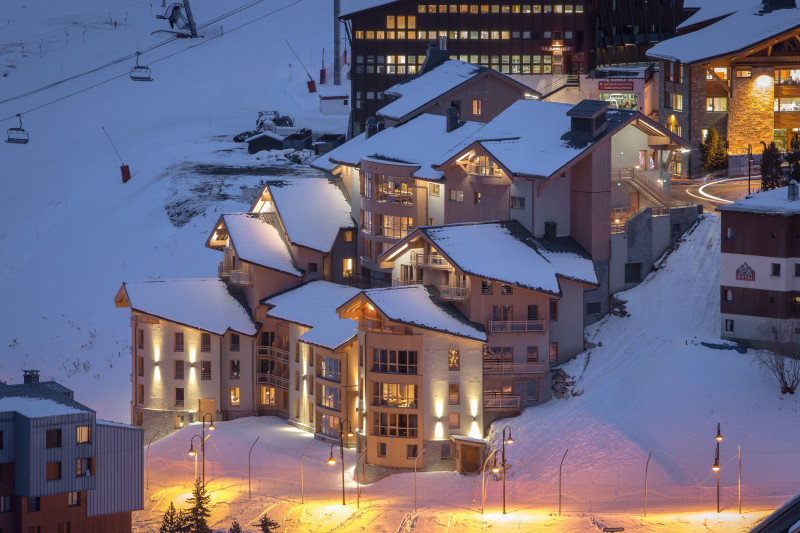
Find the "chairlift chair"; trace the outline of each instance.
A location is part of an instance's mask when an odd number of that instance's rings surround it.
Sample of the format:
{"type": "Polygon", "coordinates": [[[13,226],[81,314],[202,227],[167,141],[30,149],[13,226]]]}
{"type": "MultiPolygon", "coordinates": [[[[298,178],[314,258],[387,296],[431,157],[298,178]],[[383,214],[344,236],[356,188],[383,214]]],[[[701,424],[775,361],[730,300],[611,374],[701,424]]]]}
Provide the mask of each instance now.
{"type": "Polygon", "coordinates": [[[16,115],[19,119],[20,124],[18,128],[17,127],[9,128],[7,132],[7,138],[5,142],[15,144],[27,144],[29,141],[29,135],[27,131],[22,128],[21,114],[16,115]]]}
{"type": "Polygon", "coordinates": [[[140,66],[138,61],[139,59],[140,52],[136,52],[136,66],[133,67],[130,72],[130,79],[134,81],[153,81],[153,78],[151,76],[151,69],[146,66],[140,66]]]}

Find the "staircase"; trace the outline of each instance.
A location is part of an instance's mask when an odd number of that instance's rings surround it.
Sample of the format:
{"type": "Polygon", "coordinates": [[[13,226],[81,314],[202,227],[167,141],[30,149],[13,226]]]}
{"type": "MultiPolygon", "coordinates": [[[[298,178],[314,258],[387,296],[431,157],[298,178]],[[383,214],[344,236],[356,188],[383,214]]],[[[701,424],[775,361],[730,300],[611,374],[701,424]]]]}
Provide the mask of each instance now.
{"type": "Polygon", "coordinates": [[[540,100],[544,100],[565,88],[571,87],[576,88],[580,86],[580,77],[577,75],[564,75],[553,79],[553,81],[538,90],[541,94],[540,100]]]}
{"type": "Polygon", "coordinates": [[[641,193],[647,197],[653,202],[667,208],[679,205],[672,200],[670,195],[661,187],[653,182],[645,175],[640,171],[634,168],[620,168],[612,170],[612,179],[616,179],[619,182],[624,182],[628,183],[641,193]]]}

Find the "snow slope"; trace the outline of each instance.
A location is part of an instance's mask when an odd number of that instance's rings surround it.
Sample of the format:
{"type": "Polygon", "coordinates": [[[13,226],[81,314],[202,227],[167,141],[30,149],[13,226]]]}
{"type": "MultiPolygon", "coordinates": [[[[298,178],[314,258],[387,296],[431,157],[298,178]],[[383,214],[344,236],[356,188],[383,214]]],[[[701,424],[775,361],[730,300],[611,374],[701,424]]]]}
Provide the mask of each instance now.
{"type": "MultiPolygon", "coordinates": [[[[229,141],[235,133],[252,128],[257,109],[277,109],[294,117],[297,125],[332,134],[346,131],[346,116],[320,116],[317,96],[306,93],[306,75],[284,41],[287,37],[308,68],[318,72],[323,46],[332,58],[332,30],[329,17],[306,15],[333,10],[328,0],[266,0],[222,21],[223,36],[198,40],[179,39],[141,56],[141,63],[151,65],[154,82],[131,82],[127,76],[132,60],[0,106],[0,120],[21,112],[32,141],[26,145],[0,144],[0,245],[4,251],[0,271],[2,302],[0,379],[20,383],[23,368],[34,368],[76,390],[76,398],[110,420],[129,421],[129,403],[130,349],[129,309],[114,309],[113,296],[122,281],[214,276],[219,254],[202,246],[220,213],[247,210],[239,189],[272,176],[318,172],[266,166],[263,154],[247,155],[246,149],[229,141]],[[100,126],[105,127],[134,176],[127,185],[121,183],[118,159],[100,126]],[[40,106],[84,89],[77,95],[36,110],[40,106]]],[[[164,42],[168,36],[149,33],[169,25],[154,18],[161,8],[158,1],[88,0],[78,2],[7,2],[0,13],[0,101],[164,42]]],[[[191,4],[199,25],[248,2],[225,3],[197,0],[191,4]]],[[[15,118],[0,122],[3,129],[17,126],[15,118]]]]}

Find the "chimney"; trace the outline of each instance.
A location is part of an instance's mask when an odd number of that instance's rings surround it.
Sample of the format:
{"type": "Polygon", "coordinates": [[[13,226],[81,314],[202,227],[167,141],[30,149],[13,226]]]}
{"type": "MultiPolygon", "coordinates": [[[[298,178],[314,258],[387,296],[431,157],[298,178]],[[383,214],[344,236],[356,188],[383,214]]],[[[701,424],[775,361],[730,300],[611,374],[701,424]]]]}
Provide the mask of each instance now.
{"type": "Polygon", "coordinates": [[[789,182],[787,189],[787,193],[788,201],[798,201],[798,183],[793,180],[789,182]]]}
{"type": "Polygon", "coordinates": [[[23,370],[24,378],[24,384],[34,384],[39,383],[39,370],[23,370]]]}
{"type": "Polygon", "coordinates": [[[446,130],[448,133],[453,131],[460,126],[459,115],[458,111],[456,107],[449,107],[447,110],[447,123],[446,130]]]}
{"type": "Polygon", "coordinates": [[[378,125],[375,117],[369,117],[366,122],[366,138],[370,138],[378,132],[378,125]]]}
{"type": "Polygon", "coordinates": [[[545,239],[549,242],[555,242],[557,235],[557,222],[545,222],[545,235],[544,233],[545,239]]]}
{"type": "Polygon", "coordinates": [[[567,116],[571,117],[571,137],[574,142],[591,142],[607,131],[607,118],[608,102],[593,100],[583,100],[567,112],[567,116]]]}
{"type": "Polygon", "coordinates": [[[429,41],[428,48],[426,54],[426,58],[418,73],[419,76],[429,71],[441,64],[449,58],[448,52],[446,48],[446,42],[445,38],[441,38],[437,41],[429,41]]]}
{"type": "Polygon", "coordinates": [[[385,129],[385,125],[384,121],[378,121],[377,124],[377,132],[383,131],[385,129]]]}

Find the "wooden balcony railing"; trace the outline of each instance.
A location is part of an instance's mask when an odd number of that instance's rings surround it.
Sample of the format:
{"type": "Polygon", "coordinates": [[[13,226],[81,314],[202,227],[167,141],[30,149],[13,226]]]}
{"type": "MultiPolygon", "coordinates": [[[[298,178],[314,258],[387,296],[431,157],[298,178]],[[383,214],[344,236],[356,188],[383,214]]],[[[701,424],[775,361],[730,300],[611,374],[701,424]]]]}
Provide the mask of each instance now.
{"type": "Polygon", "coordinates": [[[257,355],[260,357],[269,357],[281,360],[285,362],[289,362],[289,354],[288,350],[279,348],[274,346],[268,346],[259,345],[257,348],[257,355]]]}
{"type": "Polygon", "coordinates": [[[483,408],[491,410],[494,409],[520,409],[520,397],[516,395],[504,395],[488,393],[484,393],[483,398],[483,408]]]}
{"type": "Polygon", "coordinates": [[[450,266],[448,262],[439,254],[422,254],[411,252],[411,261],[412,265],[419,267],[444,268],[449,268],[450,266]]]}
{"type": "Polygon", "coordinates": [[[405,286],[421,284],[421,280],[402,280],[397,278],[393,278],[392,283],[392,287],[405,286]]]}
{"type": "Polygon", "coordinates": [[[489,333],[544,333],[545,329],[545,320],[513,321],[501,321],[493,320],[489,322],[489,333]]]}
{"type": "Polygon", "coordinates": [[[221,279],[229,279],[230,277],[231,265],[227,264],[223,262],[219,262],[218,267],[218,274],[221,279]]]}
{"type": "Polygon", "coordinates": [[[545,362],[529,362],[519,363],[500,361],[488,360],[484,360],[483,365],[483,371],[485,375],[490,374],[544,374],[547,366],[545,362]]]}
{"type": "Polygon", "coordinates": [[[230,281],[237,284],[242,285],[251,285],[251,273],[238,270],[230,270],[230,281]]]}
{"type": "Polygon", "coordinates": [[[289,390],[289,382],[288,378],[282,377],[267,373],[257,373],[257,383],[260,385],[268,385],[276,387],[285,390],[289,390]]]}
{"type": "Polygon", "coordinates": [[[438,289],[440,293],[440,297],[442,300],[453,301],[466,301],[469,296],[469,290],[465,287],[439,286],[438,289]]]}

